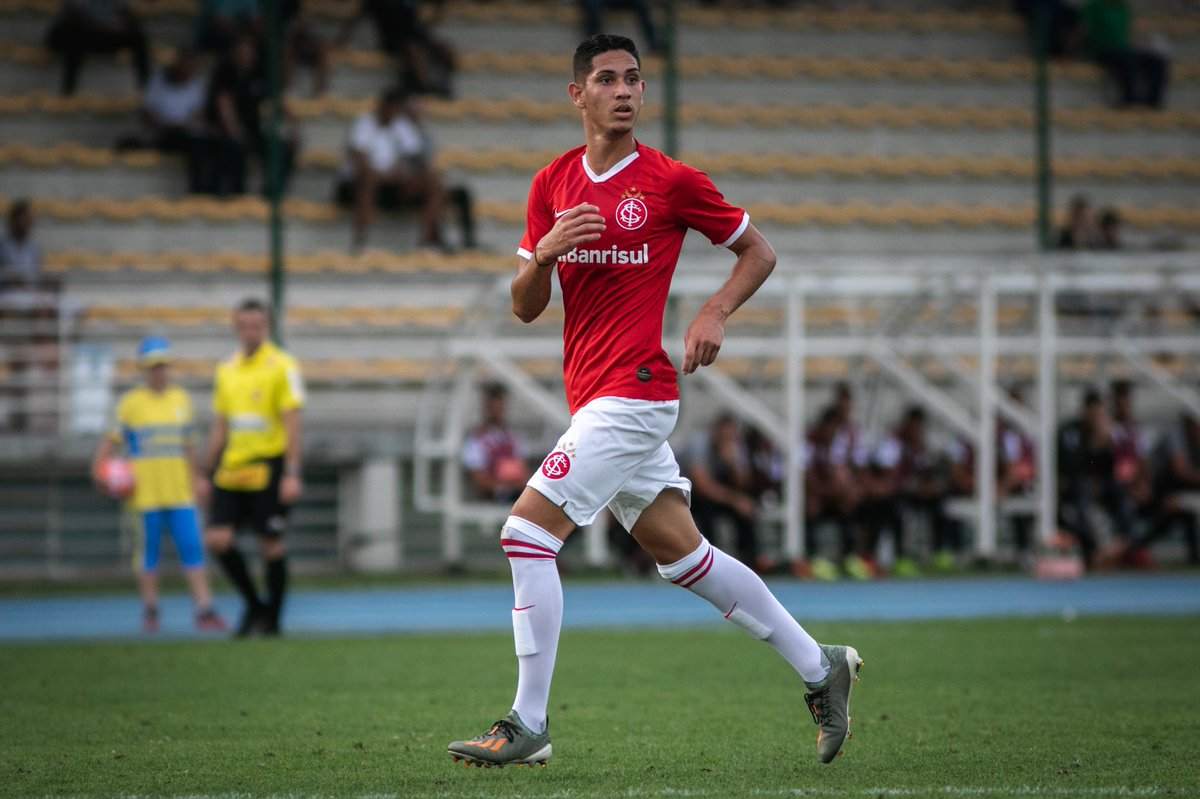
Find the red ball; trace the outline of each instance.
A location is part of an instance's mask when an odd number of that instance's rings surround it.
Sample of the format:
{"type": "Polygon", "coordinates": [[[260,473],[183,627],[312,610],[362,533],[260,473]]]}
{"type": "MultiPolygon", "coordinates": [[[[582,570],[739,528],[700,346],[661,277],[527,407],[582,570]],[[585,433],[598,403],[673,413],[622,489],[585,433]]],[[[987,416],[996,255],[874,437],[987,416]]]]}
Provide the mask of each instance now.
{"type": "Polygon", "coordinates": [[[101,484],[108,495],[116,499],[126,499],[133,494],[135,487],[135,478],[132,466],[128,460],[120,458],[109,458],[101,463],[99,469],[101,484]]]}

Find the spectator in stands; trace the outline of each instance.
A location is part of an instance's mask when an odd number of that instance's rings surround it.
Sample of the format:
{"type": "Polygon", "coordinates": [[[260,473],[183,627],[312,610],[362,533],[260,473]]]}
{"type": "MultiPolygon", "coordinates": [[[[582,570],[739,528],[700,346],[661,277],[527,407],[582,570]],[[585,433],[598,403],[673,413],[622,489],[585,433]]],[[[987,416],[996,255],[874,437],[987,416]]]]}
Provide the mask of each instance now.
{"type": "Polygon", "coordinates": [[[482,422],[467,437],[461,455],[462,462],[468,473],[474,496],[479,499],[507,503],[515,501],[523,489],[530,475],[523,445],[507,423],[507,390],[500,384],[491,384],[483,388],[482,422]]]}
{"type": "MultiPolygon", "coordinates": [[[[343,48],[348,45],[357,24],[362,18],[369,18],[376,28],[379,47],[398,62],[401,82],[416,94],[432,94],[448,98],[453,97],[453,77],[456,66],[456,56],[451,46],[433,33],[432,26],[422,19],[420,0],[361,0],[357,13],[346,21],[337,39],[337,48],[343,48]]],[[[439,16],[444,2],[433,3],[439,16]]]]}
{"type": "Polygon", "coordinates": [[[915,576],[919,570],[910,549],[903,523],[903,511],[926,517],[932,534],[934,551],[958,550],[961,545],[961,531],[958,524],[945,513],[945,501],[948,495],[942,460],[926,443],[926,413],[920,406],[910,406],[891,436],[883,441],[876,451],[872,460],[874,475],[872,482],[873,501],[864,512],[871,525],[873,543],[868,552],[876,551],[879,538],[884,531],[891,531],[894,537],[896,558],[893,572],[898,576],[915,576]]]}
{"type": "MultiPolygon", "coordinates": [[[[217,65],[209,82],[205,111],[208,134],[197,144],[196,157],[201,165],[194,170],[200,179],[199,191],[220,196],[245,193],[248,159],[253,155],[262,161],[266,172],[268,142],[261,118],[262,106],[268,97],[268,88],[263,77],[254,38],[243,34],[226,57],[217,65]]],[[[293,131],[282,134],[282,153],[281,176],[282,185],[286,187],[298,145],[297,137],[293,131]]]]}
{"type": "Polygon", "coordinates": [[[190,51],[181,50],[172,63],[157,70],[152,77],[144,95],[140,117],[144,131],[117,141],[117,150],[150,148],[165,152],[181,153],[188,156],[188,192],[197,193],[203,186],[203,176],[198,172],[206,166],[198,143],[203,141],[203,116],[206,94],[205,80],[197,73],[195,57],[190,51]]]}
{"type": "Polygon", "coordinates": [[[127,50],[131,52],[137,87],[144,87],[149,76],[150,56],[146,37],[139,21],[125,0],[64,0],[61,10],[47,34],[46,45],[48,49],[60,55],[63,60],[61,92],[65,97],[74,94],[83,62],[87,54],[112,53],[127,50]]]}
{"type": "Polygon", "coordinates": [[[200,0],[200,12],[196,19],[195,42],[197,49],[223,56],[245,35],[260,36],[262,32],[262,20],[260,6],[258,0],[200,0]]]}
{"type": "Polygon", "coordinates": [[[1097,390],[1089,389],[1084,394],[1080,416],[1064,424],[1058,434],[1059,506],[1059,525],[1078,540],[1085,563],[1095,566],[1100,545],[1099,533],[1092,521],[1092,511],[1097,508],[1108,515],[1115,542],[1127,541],[1134,531],[1135,521],[1133,497],[1117,478],[1117,457],[1112,421],[1097,390]]]}
{"type": "Polygon", "coordinates": [[[1200,565],[1200,525],[1194,505],[1188,506],[1183,499],[1184,494],[1200,495],[1200,419],[1187,412],[1181,414],[1178,426],[1162,439],[1152,456],[1156,464],[1153,506],[1157,510],[1146,532],[1132,543],[1125,558],[1126,562],[1136,566],[1151,565],[1148,548],[1177,528],[1183,532],[1188,551],[1189,563],[1193,566],[1200,565]]]}
{"type": "MultiPolygon", "coordinates": [[[[1008,497],[1031,495],[1036,488],[1036,446],[1032,438],[1019,427],[1000,414],[996,423],[998,471],[997,499],[1001,501],[1008,497]]],[[[1011,516],[1016,550],[1020,553],[1030,553],[1033,542],[1032,534],[1035,517],[1027,512],[1011,516]]],[[[1010,398],[1019,405],[1024,405],[1024,393],[1021,387],[1013,386],[1009,391],[1010,398]]]]}
{"type": "Polygon", "coordinates": [[[1165,56],[1152,50],[1135,46],[1133,39],[1133,26],[1132,11],[1128,0],[1087,0],[1081,8],[1085,47],[1088,56],[1107,71],[1116,84],[1120,93],[1118,107],[1141,105],[1159,109],[1163,106],[1169,70],[1169,62],[1165,56]]]}
{"type": "Polygon", "coordinates": [[[849,559],[855,556],[858,544],[858,516],[863,496],[860,478],[860,463],[856,462],[844,439],[843,412],[836,404],[826,408],[808,433],[801,454],[801,466],[804,476],[807,569],[802,566],[797,570],[801,576],[811,576],[820,579],[833,579],[837,568],[826,558],[819,555],[816,548],[818,527],[823,522],[833,523],[838,533],[838,560],[849,567],[849,559]]]}
{"type": "Polygon", "coordinates": [[[723,413],[714,420],[708,432],[697,433],[690,443],[685,460],[689,477],[693,483],[692,511],[698,527],[707,535],[714,536],[717,524],[724,520],[733,526],[739,559],[748,566],[760,569],[770,565],[759,560],[757,520],[759,508],[753,493],[754,477],[749,453],[737,421],[731,414],[723,413]]]}
{"type": "Polygon", "coordinates": [[[7,216],[7,235],[0,240],[0,290],[7,285],[31,285],[39,281],[42,262],[42,254],[39,246],[32,236],[34,221],[32,206],[27,199],[20,199],[13,202],[9,208],[7,216]]]}
{"type": "Polygon", "coordinates": [[[1118,211],[1110,207],[1102,210],[1099,217],[1099,224],[1098,229],[1099,237],[1098,248],[1104,250],[1118,250],[1123,249],[1120,232],[1122,220],[1118,211]]]}
{"type": "Polygon", "coordinates": [[[642,34],[645,46],[653,53],[661,54],[664,50],[664,45],[655,25],[649,3],[644,0],[579,0],[580,11],[583,23],[583,34],[585,38],[607,31],[604,20],[607,11],[618,10],[632,11],[636,15],[642,34]]]}
{"type": "Polygon", "coordinates": [[[297,66],[302,66],[311,70],[313,79],[313,96],[321,96],[327,91],[330,74],[330,49],[328,44],[320,34],[312,19],[305,15],[301,0],[285,0],[282,5],[286,35],[286,43],[284,68],[285,76],[285,85],[291,86],[297,66]]]}
{"type": "Polygon", "coordinates": [[[1058,240],[1058,248],[1065,250],[1075,250],[1092,249],[1099,246],[1100,236],[1089,200],[1085,195],[1077,194],[1070,200],[1067,222],[1065,226],[1061,228],[1058,240]]]}
{"type": "Polygon", "coordinates": [[[421,231],[420,246],[448,249],[442,234],[442,219],[447,201],[453,203],[458,213],[464,247],[475,247],[471,193],[464,187],[445,188],[443,174],[434,166],[431,140],[421,124],[418,110],[412,98],[402,88],[386,90],[379,98],[374,110],[365,113],[356,120],[350,131],[346,159],[335,191],[338,203],[354,209],[353,249],[358,250],[365,246],[377,206],[388,210],[417,206],[421,209],[421,231]]]}

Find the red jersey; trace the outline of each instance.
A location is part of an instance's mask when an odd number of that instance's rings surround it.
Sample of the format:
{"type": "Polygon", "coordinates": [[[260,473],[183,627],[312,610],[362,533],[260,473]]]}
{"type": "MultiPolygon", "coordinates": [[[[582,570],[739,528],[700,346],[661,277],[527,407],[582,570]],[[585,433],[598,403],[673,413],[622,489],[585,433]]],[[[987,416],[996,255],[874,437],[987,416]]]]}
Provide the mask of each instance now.
{"type": "Polygon", "coordinates": [[[727,203],[706,174],[639,143],[633,153],[599,176],[585,162],[585,147],[574,148],[545,167],[534,177],[529,195],[526,230],[517,253],[528,260],[542,237],[553,227],[556,217],[584,202],[598,206],[607,226],[599,240],[582,245],[559,258],[557,266],[564,302],[564,374],[567,399],[572,414],[593,399],[604,396],[663,401],[679,399],[676,370],[662,347],[663,315],[670,285],[687,229],[696,229],[717,246],[730,246],[749,225],[748,213],[727,203]]]}

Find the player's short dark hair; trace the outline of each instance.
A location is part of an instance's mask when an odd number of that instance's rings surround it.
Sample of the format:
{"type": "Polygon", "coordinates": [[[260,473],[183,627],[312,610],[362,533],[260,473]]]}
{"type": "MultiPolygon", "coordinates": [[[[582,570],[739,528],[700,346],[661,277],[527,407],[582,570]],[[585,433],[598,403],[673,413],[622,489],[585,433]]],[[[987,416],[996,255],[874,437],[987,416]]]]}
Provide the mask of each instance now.
{"type": "Polygon", "coordinates": [[[250,312],[259,312],[269,316],[270,314],[269,306],[264,302],[257,298],[246,298],[239,302],[235,308],[235,313],[250,312]]]}
{"type": "Polygon", "coordinates": [[[582,85],[592,68],[593,60],[597,56],[610,51],[622,50],[631,54],[635,59],[640,70],[641,65],[640,56],[634,41],[624,36],[608,34],[595,34],[582,42],[576,49],[573,59],[573,73],[575,82],[582,85]]]}
{"type": "Polygon", "coordinates": [[[925,410],[922,406],[913,404],[907,407],[904,416],[904,421],[911,423],[924,423],[926,420],[926,414],[925,410]]]}
{"type": "Polygon", "coordinates": [[[1088,408],[1099,406],[1103,406],[1103,401],[1100,392],[1094,387],[1088,387],[1083,394],[1082,403],[1083,407],[1088,408]]]}
{"type": "Polygon", "coordinates": [[[482,394],[488,400],[503,399],[508,396],[508,388],[501,383],[495,382],[485,384],[482,388],[482,394]]]}

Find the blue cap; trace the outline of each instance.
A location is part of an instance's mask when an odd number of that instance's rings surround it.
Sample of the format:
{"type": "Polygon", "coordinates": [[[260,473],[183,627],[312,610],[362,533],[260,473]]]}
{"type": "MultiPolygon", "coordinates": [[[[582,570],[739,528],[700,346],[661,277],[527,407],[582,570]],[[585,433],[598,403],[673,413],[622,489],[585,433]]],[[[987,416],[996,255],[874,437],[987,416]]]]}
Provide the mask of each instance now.
{"type": "Polygon", "coordinates": [[[171,358],[170,343],[166,337],[158,336],[151,336],[143,339],[138,348],[138,360],[144,365],[151,365],[170,362],[171,358]]]}

